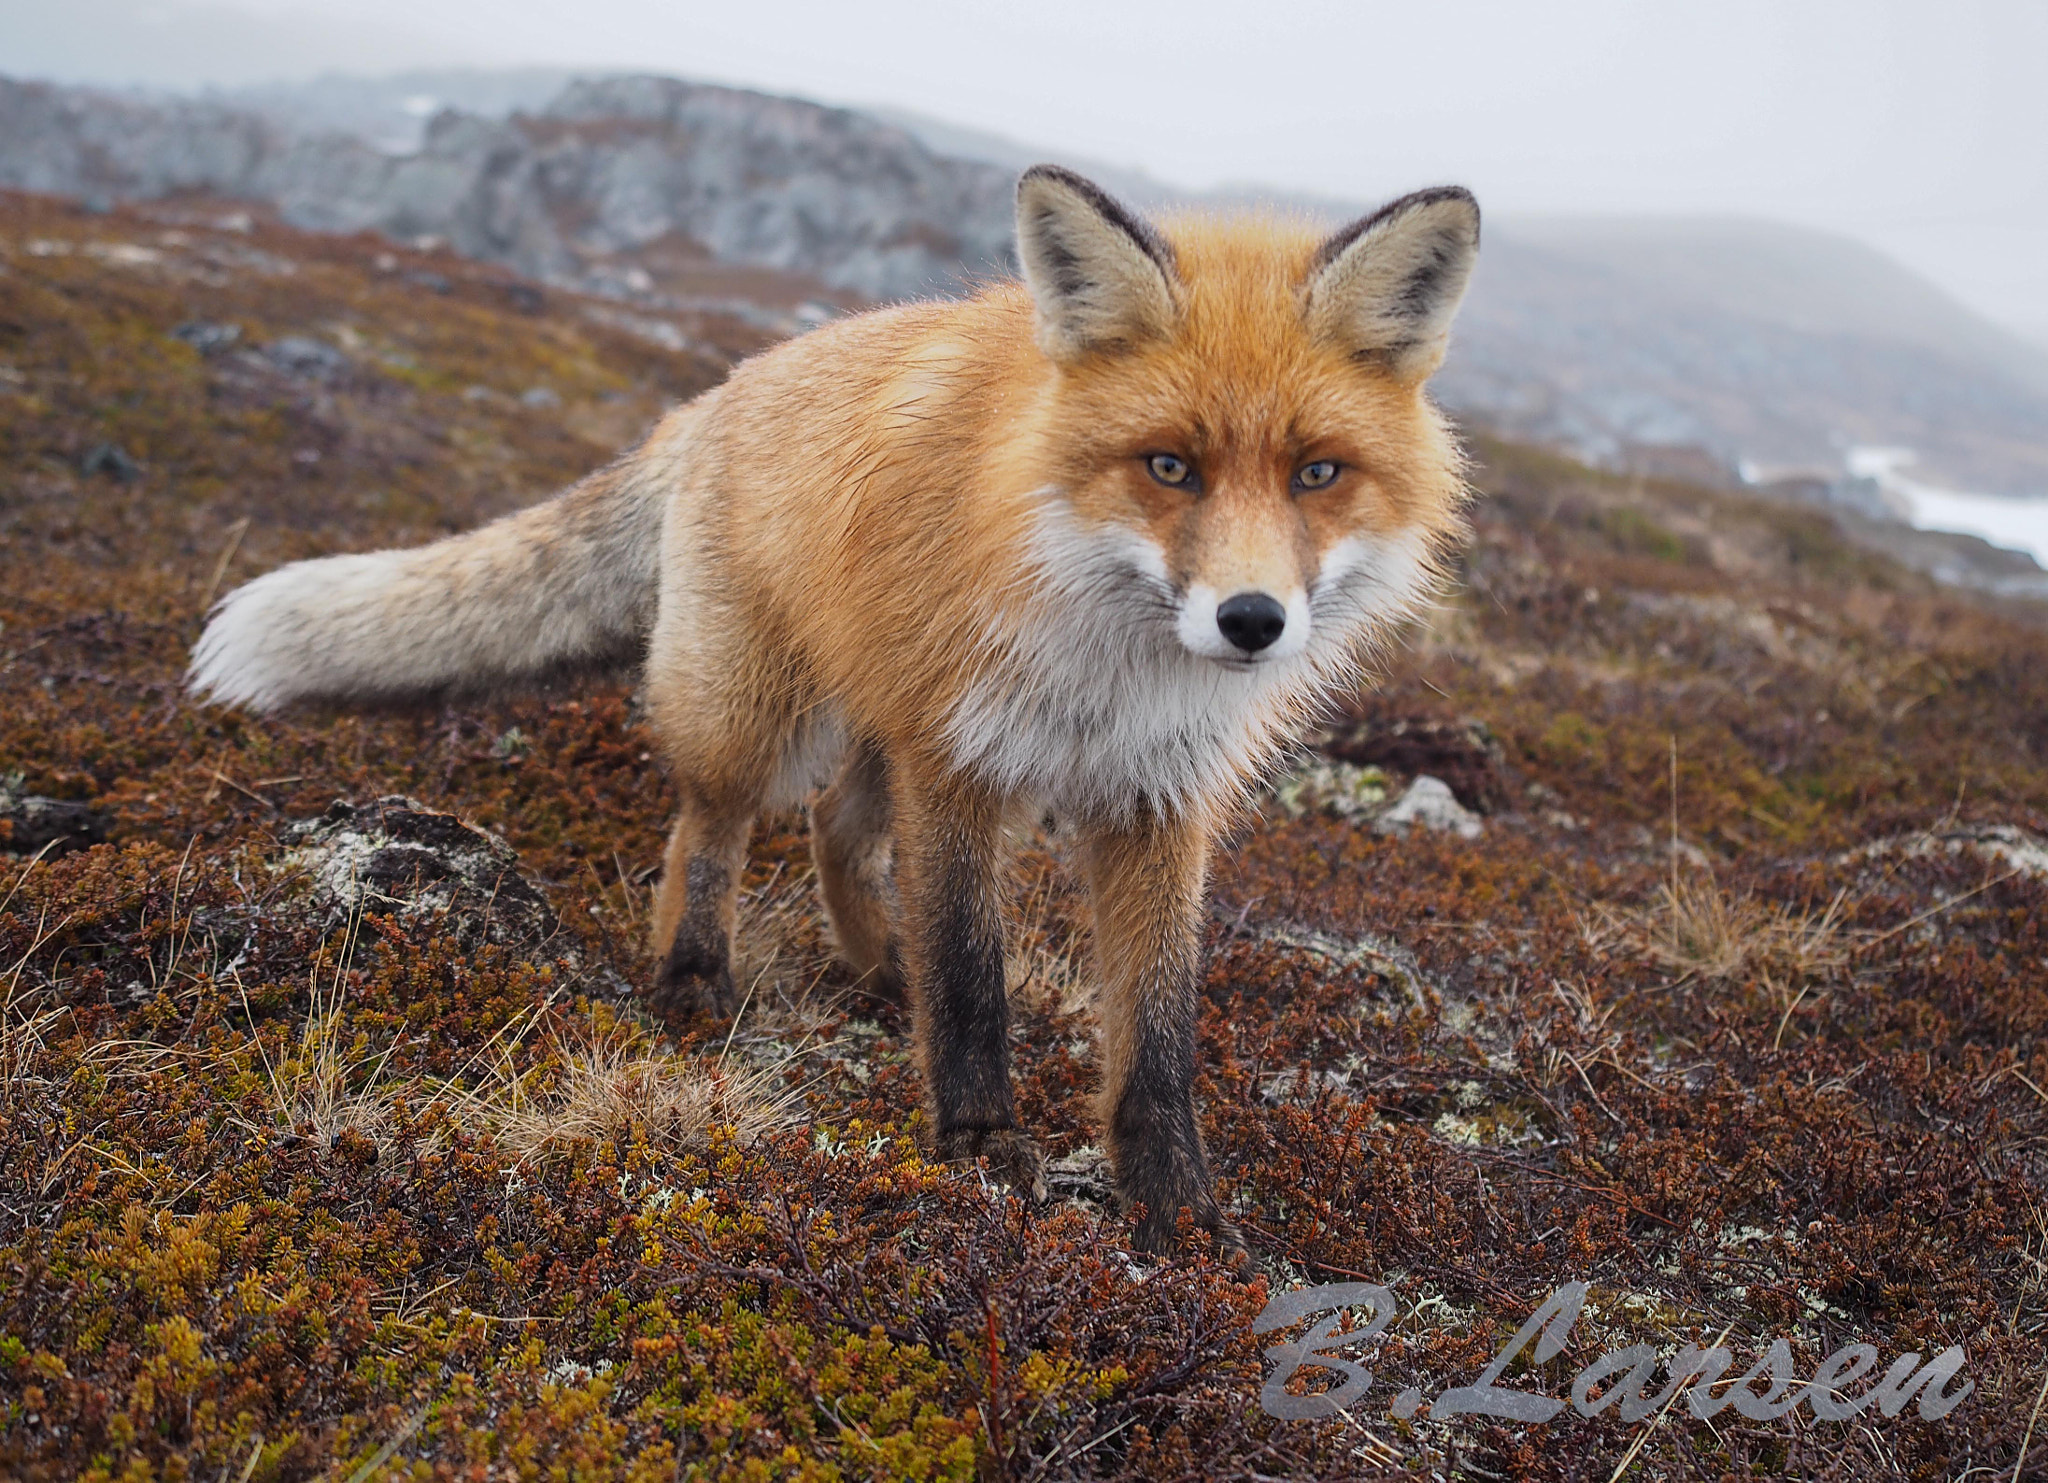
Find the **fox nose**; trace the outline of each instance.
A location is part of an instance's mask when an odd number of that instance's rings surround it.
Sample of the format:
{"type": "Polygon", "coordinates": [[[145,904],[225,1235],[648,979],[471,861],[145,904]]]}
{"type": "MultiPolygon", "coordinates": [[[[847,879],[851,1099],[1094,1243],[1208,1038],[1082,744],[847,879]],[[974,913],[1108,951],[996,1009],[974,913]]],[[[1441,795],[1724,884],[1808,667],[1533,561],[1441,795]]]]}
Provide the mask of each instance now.
{"type": "Polygon", "coordinates": [[[1287,621],[1285,609],[1275,598],[1263,592],[1247,592],[1233,595],[1218,606],[1216,618],[1218,628],[1228,642],[1248,654],[1255,654],[1269,647],[1281,636],[1287,621]]]}

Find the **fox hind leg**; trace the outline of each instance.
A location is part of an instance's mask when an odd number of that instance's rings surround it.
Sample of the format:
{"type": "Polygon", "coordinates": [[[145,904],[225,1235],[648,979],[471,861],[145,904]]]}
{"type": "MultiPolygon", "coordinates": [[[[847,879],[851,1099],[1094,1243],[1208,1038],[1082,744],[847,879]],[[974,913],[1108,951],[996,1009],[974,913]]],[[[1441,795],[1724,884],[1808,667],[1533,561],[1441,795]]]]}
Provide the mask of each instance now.
{"type": "Polygon", "coordinates": [[[720,1018],[740,1010],[743,996],[733,979],[732,956],[739,890],[754,820],[771,797],[787,754],[801,735],[799,696],[762,677],[782,673],[777,654],[765,651],[718,593],[699,589],[700,567],[684,564],[667,570],[643,679],[648,719],[680,798],[652,910],[652,950],[660,965],[643,1001],[651,1010],[678,1027],[700,1011],[720,1018]]]}
{"type": "Polygon", "coordinates": [[[653,913],[653,942],[662,960],[647,1002],[649,1008],[671,1022],[687,1018],[696,1009],[722,1018],[740,1008],[731,965],[739,883],[755,812],[753,801],[695,799],[687,793],[669,840],[653,913]]]}
{"type": "Polygon", "coordinates": [[[892,814],[886,756],[872,742],[855,743],[836,779],[811,809],[812,851],[825,906],[844,962],[862,977],[862,988],[879,999],[903,999],[903,966],[896,936],[896,893],[893,879],[892,814]]]}

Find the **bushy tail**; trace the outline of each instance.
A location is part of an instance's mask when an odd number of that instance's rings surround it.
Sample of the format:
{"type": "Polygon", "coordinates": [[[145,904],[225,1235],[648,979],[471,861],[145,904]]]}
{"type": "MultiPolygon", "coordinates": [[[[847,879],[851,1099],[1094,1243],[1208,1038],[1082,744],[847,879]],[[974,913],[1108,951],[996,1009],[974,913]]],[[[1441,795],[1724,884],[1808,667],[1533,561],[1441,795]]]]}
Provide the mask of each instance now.
{"type": "Polygon", "coordinates": [[[538,687],[586,673],[637,665],[655,612],[662,512],[672,482],[631,459],[592,475],[556,498],[465,534],[413,549],[331,557],[289,564],[233,591],[217,605],[193,653],[187,684],[204,698],[269,711],[300,702],[403,704],[538,687]]]}

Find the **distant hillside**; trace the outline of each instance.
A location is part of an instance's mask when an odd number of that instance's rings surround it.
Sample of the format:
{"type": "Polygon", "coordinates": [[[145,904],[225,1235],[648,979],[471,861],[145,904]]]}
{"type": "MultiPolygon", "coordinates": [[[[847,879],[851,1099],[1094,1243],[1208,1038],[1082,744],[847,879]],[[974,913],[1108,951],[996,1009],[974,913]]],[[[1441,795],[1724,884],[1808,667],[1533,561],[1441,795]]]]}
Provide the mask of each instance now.
{"type": "MultiPolygon", "coordinates": [[[[534,71],[420,73],[246,89],[201,100],[146,100],[0,79],[0,184],[110,201],[198,190],[268,202],[293,225],[432,241],[558,284],[660,307],[761,309],[746,269],[776,269],[777,315],[800,309],[788,285],[808,280],[821,307],[953,291],[976,274],[1008,269],[1013,173],[1039,152],[1026,145],[908,114],[886,116],[653,76],[579,79],[534,71]]],[[[1725,469],[1748,463],[1834,474],[1855,445],[1910,446],[1928,482],[2009,494],[2048,494],[2048,354],[1992,327],[1880,254],[1831,234],[1744,220],[1495,220],[1439,395],[1460,414],[1611,467],[1725,469]]],[[[1133,170],[1077,161],[1142,205],[1245,203],[1263,194],[1247,187],[1195,198],[1133,170]]],[[[1279,205],[1338,218],[1367,206],[1287,197],[1279,205]]]]}
{"type": "Polygon", "coordinates": [[[1724,460],[1836,469],[1850,445],[1901,444],[1918,449],[1931,480],[2010,493],[2048,493],[2048,356],[1981,320],[1911,273],[1850,239],[1777,224],[1736,220],[1509,220],[1492,233],[1441,389],[1447,400],[1513,434],[1561,444],[1600,463],[1624,463],[1640,448],[1696,445],[1724,460]]]}

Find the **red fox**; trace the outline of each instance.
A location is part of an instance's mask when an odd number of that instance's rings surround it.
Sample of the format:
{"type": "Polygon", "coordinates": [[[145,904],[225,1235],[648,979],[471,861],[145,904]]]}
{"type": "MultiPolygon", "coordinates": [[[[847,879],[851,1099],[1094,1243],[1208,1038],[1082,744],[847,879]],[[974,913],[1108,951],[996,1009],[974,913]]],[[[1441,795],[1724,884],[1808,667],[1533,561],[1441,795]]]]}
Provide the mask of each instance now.
{"type": "Polygon", "coordinates": [[[1298,734],[1442,580],[1442,557],[1462,533],[1466,490],[1457,442],[1422,388],[1440,360],[1479,245],[1479,209],[1458,187],[1407,195],[1329,237],[1284,220],[1185,218],[1157,228],[1070,171],[1042,165],[1023,173],[1016,198],[1021,283],[997,282],[963,301],[911,303],[848,317],[766,350],[665,419],[638,449],[546,503],[423,548],[300,561],[244,585],[220,602],[194,651],[189,682],[201,695],[266,711],[299,702],[418,703],[638,665],[651,722],[682,798],[654,909],[656,1013],[735,1012],[729,957],[739,876],[756,814],[810,797],[815,865],[838,947],[853,968],[908,991],[936,1153],[951,1161],[987,1157],[993,1173],[1043,1199],[1041,1158],[1013,1110],[1003,955],[1005,822],[1026,809],[1053,813],[1073,833],[1091,896],[1102,1037],[1105,1142],[1142,1251],[1172,1249],[1183,1209],[1237,1263],[1246,1248],[1216,1199],[1192,1101],[1203,900],[1211,843],[1298,734]]]}

